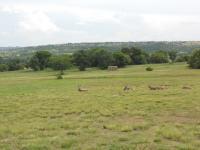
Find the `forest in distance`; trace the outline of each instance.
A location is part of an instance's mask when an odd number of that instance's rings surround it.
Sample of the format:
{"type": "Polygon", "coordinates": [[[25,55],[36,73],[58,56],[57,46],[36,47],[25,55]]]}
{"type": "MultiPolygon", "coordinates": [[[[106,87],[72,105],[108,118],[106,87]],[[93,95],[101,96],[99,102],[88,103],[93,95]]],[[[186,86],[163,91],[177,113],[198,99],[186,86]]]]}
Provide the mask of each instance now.
{"type": "Polygon", "coordinates": [[[147,42],[112,42],[82,43],[76,43],[58,44],[44,45],[38,46],[18,47],[0,47],[0,56],[5,57],[30,57],[34,52],[39,51],[47,50],[52,53],[55,54],[61,54],[72,53],[76,51],[83,50],[85,50],[97,48],[101,48],[110,51],[117,51],[125,47],[131,48],[132,47],[137,47],[142,49],[147,52],[158,51],[158,50],[169,51],[176,51],[180,53],[190,53],[193,51],[192,50],[200,48],[200,42],[198,41],[162,41],[158,42],[154,41],[151,41],[147,42]]]}

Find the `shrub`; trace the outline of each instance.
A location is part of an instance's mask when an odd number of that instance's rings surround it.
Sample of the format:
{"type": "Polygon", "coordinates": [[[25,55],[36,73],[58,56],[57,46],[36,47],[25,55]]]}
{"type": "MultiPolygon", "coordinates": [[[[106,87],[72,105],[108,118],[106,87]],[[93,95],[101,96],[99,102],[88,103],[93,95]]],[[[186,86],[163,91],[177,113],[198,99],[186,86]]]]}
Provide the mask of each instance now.
{"type": "Polygon", "coordinates": [[[8,71],[8,66],[5,64],[0,64],[0,72],[8,71]]]}
{"type": "Polygon", "coordinates": [[[58,76],[57,74],[57,79],[63,79],[63,77],[60,73],[58,76]]]}
{"type": "Polygon", "coordinates": [[[188,62],[191,68],[196,69],[200,69],[200,49],[198,50],[197,50],[193,52],[191,57],[190,58],[188,62]]]}
{"type": "Polygon", "coordinates": [[[153,71],[153,68],[152,67],[148,67],[147,66],[146,71],[153,71]]]}

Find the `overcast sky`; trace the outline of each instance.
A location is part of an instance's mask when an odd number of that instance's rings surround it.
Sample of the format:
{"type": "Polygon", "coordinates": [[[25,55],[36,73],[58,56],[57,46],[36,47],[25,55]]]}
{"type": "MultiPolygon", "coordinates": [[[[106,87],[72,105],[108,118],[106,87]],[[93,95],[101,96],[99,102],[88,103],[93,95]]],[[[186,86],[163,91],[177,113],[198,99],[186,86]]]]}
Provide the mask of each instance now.
{"type": "Polygon", "coordinates": [[[0,46],[20,46],[37,45],[61,43],[74,42],[93,42],[116,41],[155,41],[200,40],[200,0],[0,0],[0,46]]]}

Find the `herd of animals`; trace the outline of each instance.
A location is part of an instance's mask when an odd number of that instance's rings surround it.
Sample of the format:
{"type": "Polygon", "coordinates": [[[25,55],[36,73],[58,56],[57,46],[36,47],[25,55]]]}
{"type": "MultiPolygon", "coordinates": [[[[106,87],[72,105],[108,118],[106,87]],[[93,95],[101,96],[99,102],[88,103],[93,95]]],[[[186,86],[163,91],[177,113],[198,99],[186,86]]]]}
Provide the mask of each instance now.
{"type": "MultiPolygon", "coordinates": [[[[156,86],[150,85],[147,87],[151,90],[161,90],[168,89],[166,88],[170,85],[164,85],[156,86]]],[[[134,90],[133,87],[126,85],[123,87],[123,91],[128,92],[129,91],[133,91],[134,90]]],[[[80,92],[85,92],[89,90],[86,88],[84,88],[80,86],[78,88],[79,93],[80,92]]],[[[191,87],[187,86],[183,86],[182,89],[188,90],[193,89],[191,87]]]]}

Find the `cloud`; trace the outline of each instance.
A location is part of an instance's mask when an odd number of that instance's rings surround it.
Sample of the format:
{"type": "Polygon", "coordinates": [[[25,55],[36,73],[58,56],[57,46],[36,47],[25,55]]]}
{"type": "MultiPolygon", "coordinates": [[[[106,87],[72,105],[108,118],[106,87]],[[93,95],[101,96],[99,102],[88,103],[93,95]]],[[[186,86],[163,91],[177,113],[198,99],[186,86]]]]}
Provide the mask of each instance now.
{"type": "Polygon", "coordinates": [[[36,13],[31,13],[24,15],[23,20],[19,22],[19,26],[25,30],[27,31],[36,32],[38,31],[43,32],[58,32],[60,30],[51,20],[45,13],[41,12],[34,12],[36,13]]]}
{"type": "Polygon", "coordinates": [[[200,25],[200,2],[196,0],[170,0],[166,1],[156,0],[90,0],[56,0],[58,1],[50,0],[28,0],[5,0],[7,1],[0,0],[0,19],[3,20],[0,24],[0,46],[14,45],[37,45],[55,43],[75,42],[116,41],[130,41],[163,40],[200,40],[200,34],[199,27],[200,25]]]}

